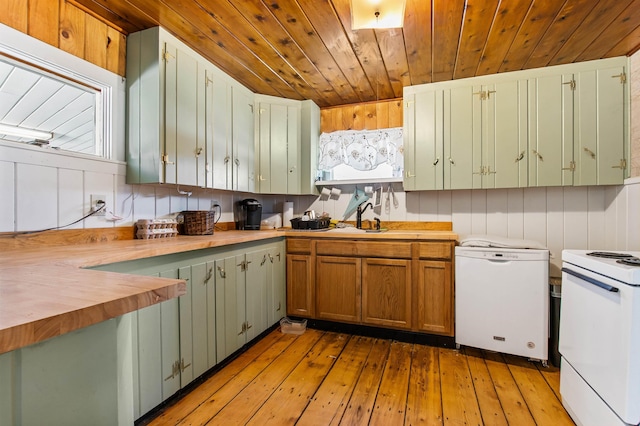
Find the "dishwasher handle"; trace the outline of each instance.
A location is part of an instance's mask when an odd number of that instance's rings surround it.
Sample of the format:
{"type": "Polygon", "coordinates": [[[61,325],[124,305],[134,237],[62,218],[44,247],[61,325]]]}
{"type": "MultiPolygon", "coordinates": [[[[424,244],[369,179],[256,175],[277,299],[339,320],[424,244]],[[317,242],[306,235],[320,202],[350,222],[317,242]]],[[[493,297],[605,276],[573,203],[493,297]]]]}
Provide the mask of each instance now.
{"type": "Polygon", "coordinates": [[[563,267],[561,270],[566,273],[570,275],[574,276],[586,282],[601,288],[607,291],[612,292],[619,292],[618,288],[605,283],[577,272],[567,268],[563,267]]]}

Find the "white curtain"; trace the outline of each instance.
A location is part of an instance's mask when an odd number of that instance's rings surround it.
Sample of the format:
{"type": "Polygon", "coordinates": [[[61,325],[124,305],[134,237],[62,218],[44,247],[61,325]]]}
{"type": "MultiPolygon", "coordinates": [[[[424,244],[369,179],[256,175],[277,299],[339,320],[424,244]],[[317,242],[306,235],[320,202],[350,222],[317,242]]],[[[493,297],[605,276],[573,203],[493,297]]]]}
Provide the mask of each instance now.
{"type": "Polygon", "coordinates": [[[339,164],[345,164],[361,171],[374,170],[378,165],[386,163],[395,169],[403,169],[403,142],[402,127],[377,130],[347,130],[321,134],[319,142],[319,170],[330,170],[339,164]]]}

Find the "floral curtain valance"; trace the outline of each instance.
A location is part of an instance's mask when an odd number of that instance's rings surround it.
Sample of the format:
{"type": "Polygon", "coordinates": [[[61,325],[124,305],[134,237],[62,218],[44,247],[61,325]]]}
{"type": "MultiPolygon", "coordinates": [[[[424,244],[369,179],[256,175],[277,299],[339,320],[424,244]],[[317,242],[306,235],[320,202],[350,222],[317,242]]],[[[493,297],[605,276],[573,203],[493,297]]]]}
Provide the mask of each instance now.
{"type": "Polygon", "coordinates": [[[403,140],[402,127],[376,130],[347,130],[321,134],[319,142],[319,170],[330,170],[339,164],[346,164],[357,170],[363,171],[375,169],[378,165],[386,163],[396,169],[403,169],[403,140]]]}

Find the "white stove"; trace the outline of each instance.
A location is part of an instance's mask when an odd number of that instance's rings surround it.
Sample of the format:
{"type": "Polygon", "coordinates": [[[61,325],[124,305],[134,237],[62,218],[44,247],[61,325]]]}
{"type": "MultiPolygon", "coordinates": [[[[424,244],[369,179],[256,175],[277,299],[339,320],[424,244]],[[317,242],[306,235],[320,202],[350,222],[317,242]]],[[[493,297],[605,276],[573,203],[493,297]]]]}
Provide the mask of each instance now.
{"type": "Polygon", "coordinates": [[[565,250],[562,255],[563,261],[563,271],[559,350],[562,356],[561,369],[561,392],[563,404],[578,425],[640,425],[640,359],[637,355],[640,350],[640,252],[599,252],[591,250],[565,250]]]}
{"type": "Polygon", "coordinates": [[[625,251],[623,252],[584,250],[564,250],[562,256],[563,262],[569,263],[576,266],[581,267],[624,283],[631,285],[640,286],[640,262],[640,252],[625,251]],[[632,263],[627,265],[625,262],[632,263]]]}

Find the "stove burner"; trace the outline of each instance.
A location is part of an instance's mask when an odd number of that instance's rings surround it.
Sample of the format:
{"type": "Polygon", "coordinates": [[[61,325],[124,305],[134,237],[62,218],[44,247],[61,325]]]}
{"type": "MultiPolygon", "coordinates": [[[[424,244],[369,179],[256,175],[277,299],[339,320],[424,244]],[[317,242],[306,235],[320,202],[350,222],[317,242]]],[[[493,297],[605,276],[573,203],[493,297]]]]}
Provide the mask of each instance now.
{"type": "Polygon", "coordinates": [[[619,259],[635,258],[634,257],[634,256],[629,254],[610,252],[591,252],[586,254],[589,256],[598,257],[602,258],[619,259]]]}
{"type": "Polygon", "coordinates": [[[631,258],[626,258],[618,260],[617,259],[617,263],[618,263],[631,266],[640,266],[640,258],[634,257],[629,257],[631,258]]]}

